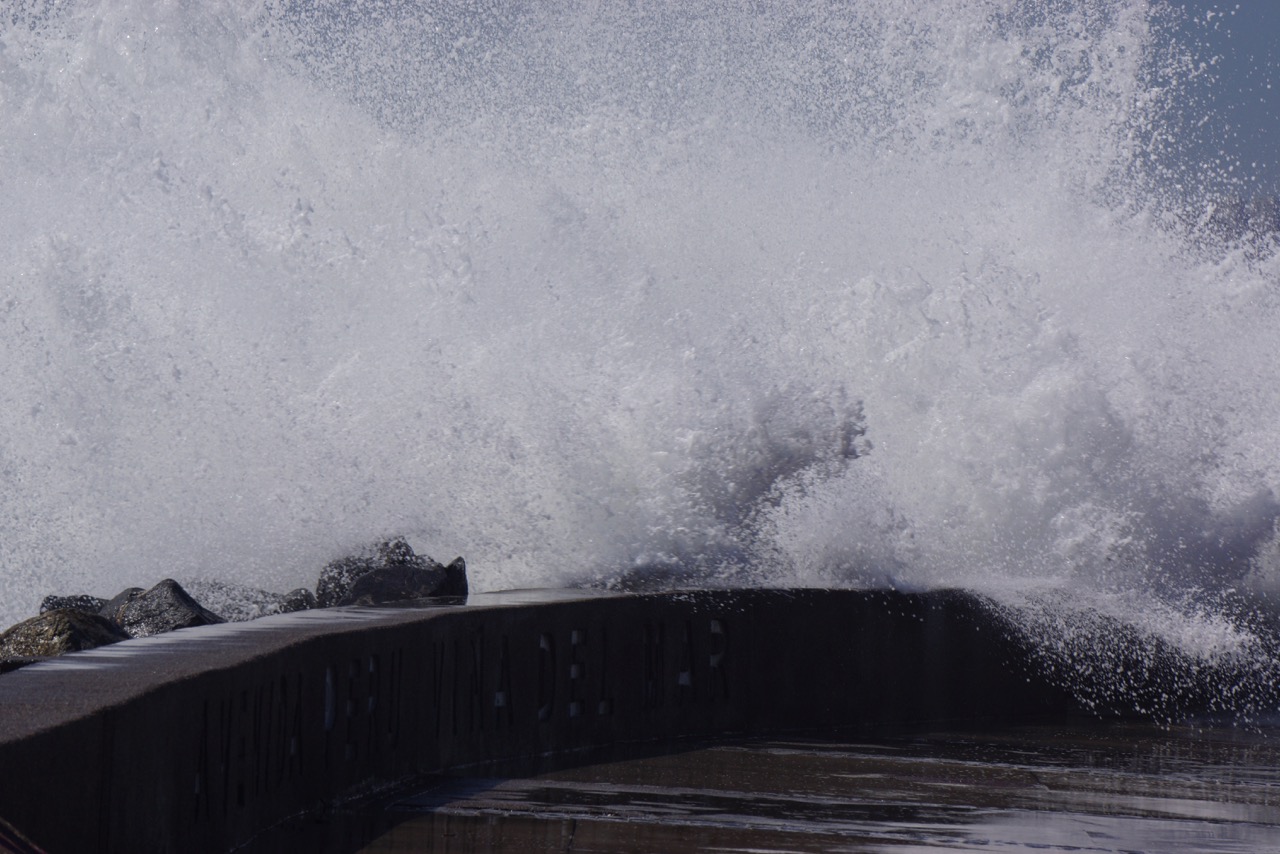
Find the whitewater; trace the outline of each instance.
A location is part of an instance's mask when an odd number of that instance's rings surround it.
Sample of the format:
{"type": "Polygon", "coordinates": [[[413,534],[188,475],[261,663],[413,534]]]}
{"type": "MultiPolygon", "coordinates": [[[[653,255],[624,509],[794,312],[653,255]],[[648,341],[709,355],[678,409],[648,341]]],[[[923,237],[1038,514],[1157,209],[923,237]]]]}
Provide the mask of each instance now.
{"type": "Polygon", "coordinates": [[[278,590],[312,584],[325,561],[394,534],[442,560],[465,555],[474,588],[677,585],[965,588],[993,597],[1067,670],[1105,663],[1107,626],[1119,624],[1206,661],[1232,660],[1270,673],[1278,659],[1252,605],[1280,588],[1280,268],[1273,235],[1229,233],[1213,212],[1234,165],[1188,161],[1177,140],[1203,113],[1214,70],[1170,8],[1141,2],[869,2],[580,4],[94,0],[21,0],[0,15],[0,624],[33,615],[48,592],[109,595],[168,577],[212,579],[278,590]]]}

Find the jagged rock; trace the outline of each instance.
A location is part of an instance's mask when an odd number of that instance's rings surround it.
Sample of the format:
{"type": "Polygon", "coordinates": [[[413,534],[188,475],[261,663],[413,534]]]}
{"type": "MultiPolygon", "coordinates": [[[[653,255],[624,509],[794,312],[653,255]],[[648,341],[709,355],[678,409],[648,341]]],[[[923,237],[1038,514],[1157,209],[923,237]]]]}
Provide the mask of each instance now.
{"type": "Polygon", "coordinates": [[[334,606],[360,577],[377,568],[371,559],[359,557],[344,557],[331,562],[323,568],[317,581],[316,594],[318,607],[324,608],[334,606]]]}
{"type": "Polygon", "coordinates": [[[436,563],[428,557],[416,555],[411,546],[402,538],[397,538],[380,544],[376,549],[376,553],[385,566],[414,566],[423,561],[434,564],[436,563]]]}
{"type": "Polygon", "coordinates": [[[281,613],[288,613],[317,608],[317,599],[314,593],[306,588],[298,588],[284,595],[281,605],[281,613]]]}
{"type": "Polygon", "coordinates": [[[124,590],[103,605],[99,612],[99,614],[120,626],[121,620],[121,614],[124,607],[135,598],[145,592],[142,588],[132,587],[124,590]]]}
{"type": "Polygon", "coordinates": [[[89,595],[82,594],[68,596],[52,595],[46,596],[40,607],[41,614],[51,611],[69,609],[88,614],[98,614],[107,603],[106,599],[89,595]]]}
{"type": "Polygon", "coordinates": [[[445,567],[445,583],[436,595],[441,596],[464,597],[468,596],[469,590],[465,560],[460,556],[445,567]]]}
{"type": "Polygon", "coordinates": [[[460,557],[447,567],[443,567],[438,564],[429,567],[413,566],[393,566],[374,569],[361,576],[337,604],[342,605],[368,605],[433,597],[467,595],[467,584],[465,574],[465,564],[460,557]]]}
{"type": "Polygon", "coordinates": [[[410,545],[401,537],[382,543],[361,553],[333,561],[323,569],[318,580],[315,594],[319,607],[329,607],[343,603],[354,585],[365,575],[376,570],[389,569],[403,569],[444,570],[440,564],[428,557],[416,555],[410,545]]]}
{"type": "Polygon", "coordinates": [[[131,637],[146,637],[178,629],[227,622],[223,618],[200,605],[174,580],[166,579],[145,592],[133,595],[120,607],[118,623],[131,637]]]}
{"type": "Polygon", "coordinates": [[[72,609],[55,609],[15,625],[0,635],[0,659],[28,659],[55,656],[68,652],[90,649],[128,639],[129,635],[107,618],[72,609]]]}

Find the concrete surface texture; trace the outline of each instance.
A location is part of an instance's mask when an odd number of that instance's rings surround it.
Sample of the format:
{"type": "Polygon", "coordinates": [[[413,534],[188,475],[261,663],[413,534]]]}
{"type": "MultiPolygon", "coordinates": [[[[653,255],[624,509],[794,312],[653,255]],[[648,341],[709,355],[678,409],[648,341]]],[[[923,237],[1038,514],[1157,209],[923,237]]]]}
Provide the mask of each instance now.
{"type": "Polygon", "coordinates": [[[533,592],[473,596],[465,606],[342,608],[283,615],[250,623],[193,628],[71,655],[0,675],[0,815],[47,851],[225,851],[288,817],[408,778],[500,761],[535,771],[546,756],[636,744],[652,750],[682,739],[917,722],[1013,721],[1075,712],[1069,696],[1036,678],[1017,642],[1009,639],[980,598],[955,592],[916,594],[860,591],[750,590],[628,595],[533,592]]]}

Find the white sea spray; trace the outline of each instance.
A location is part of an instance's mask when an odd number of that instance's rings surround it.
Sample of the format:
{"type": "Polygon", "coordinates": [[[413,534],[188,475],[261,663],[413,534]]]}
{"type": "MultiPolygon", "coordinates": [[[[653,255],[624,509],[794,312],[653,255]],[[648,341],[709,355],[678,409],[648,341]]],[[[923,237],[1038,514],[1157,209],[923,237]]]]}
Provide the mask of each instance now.
{"type": "MultiPolygon", "coordinates": [[[[792,3],[753,10],[731,3],[509,4],[82,1],[12,4],[0,29],[0,616],[13,623],[51,592],[110,594],[175,574],[283,591],[312,583],[319,566],[345,550],[397,532],[439,559],[465,554],[476,589],[610,583],[651,570],[701,583],[972,588],[1016,606],[1026,625],[1062,625],[1043,639],[1072,650],[1088,611],[1202,657],[1269,656],[1248,622],[1219,604],[1224,589],[1273,590],[1280,483],[1280,362],[1275,359],[1280,267],[1268,235],[1224,236],[1196,182],[1221,165],[1188,163],[1175,146],[1208,67],[1161,6],[1135,2],[792,3]]],[[[1104,660],[1096,637],[1072,661],[1104,660]]]]}

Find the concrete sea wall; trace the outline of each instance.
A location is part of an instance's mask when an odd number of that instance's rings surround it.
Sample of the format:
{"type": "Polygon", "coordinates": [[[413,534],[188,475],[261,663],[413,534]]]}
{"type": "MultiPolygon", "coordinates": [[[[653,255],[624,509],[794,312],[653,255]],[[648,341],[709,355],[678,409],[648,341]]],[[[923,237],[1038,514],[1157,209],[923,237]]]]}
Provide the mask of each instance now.
{"type": "Polygon", "coordinates": [[[223,851],[244,843],[265,827],[363,788],[485,762],[537,763],[539,757],[590,748],[792,730],[950,721],[1008,721],[1073,712],[1070,698],[1023,670],[1024,655],[978,598],[956,592],[778,591],[758,590],[625,595],[537,592],[480,595],[459,606],[331,609],[175,632],[42,662],[0,677],[0,816],[47,851],[223,851]]]}

